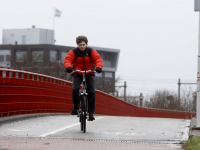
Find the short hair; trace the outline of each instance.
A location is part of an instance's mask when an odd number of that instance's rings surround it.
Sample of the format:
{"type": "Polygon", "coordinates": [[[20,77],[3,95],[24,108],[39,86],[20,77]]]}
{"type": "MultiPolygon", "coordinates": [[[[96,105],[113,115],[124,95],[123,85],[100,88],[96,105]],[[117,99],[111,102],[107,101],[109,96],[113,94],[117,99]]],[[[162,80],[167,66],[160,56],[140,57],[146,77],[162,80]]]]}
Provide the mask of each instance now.
{"type": "Polygon", "coordinates": [[[88,40],[86,36],[80,36],[76,37],[76,43],[78,44],[82,42],[85,42],[87,45],[88,41],[88,40]]]}

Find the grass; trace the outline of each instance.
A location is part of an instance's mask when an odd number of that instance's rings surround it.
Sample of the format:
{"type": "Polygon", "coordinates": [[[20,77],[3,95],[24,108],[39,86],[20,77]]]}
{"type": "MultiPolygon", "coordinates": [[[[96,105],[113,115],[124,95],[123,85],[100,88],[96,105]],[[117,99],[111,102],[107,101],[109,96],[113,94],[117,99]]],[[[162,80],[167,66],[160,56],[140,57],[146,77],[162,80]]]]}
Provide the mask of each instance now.
{"type": "Polygon", "coordinates": [[[194,137],[190,138],[187,142],[183,143],[183,148],[186,150],[200,150],[200,137],[194,137]]]}

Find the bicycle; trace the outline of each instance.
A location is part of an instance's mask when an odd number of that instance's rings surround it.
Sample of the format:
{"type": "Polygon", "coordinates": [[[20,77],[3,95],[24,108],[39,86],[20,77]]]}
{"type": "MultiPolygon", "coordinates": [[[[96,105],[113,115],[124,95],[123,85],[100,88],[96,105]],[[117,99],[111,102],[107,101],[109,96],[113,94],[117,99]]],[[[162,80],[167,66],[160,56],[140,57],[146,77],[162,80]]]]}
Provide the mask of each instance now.
{"type": "Polygon", "coordinates": [[[83,131],[84,134],[86,131],[86,120],[88,116],[88,99],[87,95],[88,95],[87,91],[86,78],[86,74],[90,72],[92,72],[96,73],[97,72],[92,70],[84,71],[79,70],[75,70],[71,73],[79,72],[83,73],[82,89],[79,92],[79,96],[80,102],[79,106],[78,115],[77,117],[79,117],[79,119],[81,131],[83,131]]]}

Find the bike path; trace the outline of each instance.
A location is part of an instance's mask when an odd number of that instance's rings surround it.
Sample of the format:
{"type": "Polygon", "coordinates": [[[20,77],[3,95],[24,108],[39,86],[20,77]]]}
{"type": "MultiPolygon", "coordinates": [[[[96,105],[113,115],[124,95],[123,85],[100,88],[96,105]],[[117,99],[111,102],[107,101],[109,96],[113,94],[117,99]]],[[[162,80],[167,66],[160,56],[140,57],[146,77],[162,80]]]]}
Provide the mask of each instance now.
{"type": "Polygon", "coordinates": [[[106,147],[110,149],[114,149],[118,148],[123,149],[119,147],[124,145],[126,149],[137,147],[143,148],[145,145],[147,149],[158,149],[162,150],[169,149],[181,149],[180,141],[187,139],[188,129],[187,131],[189,121],[180,119],[152,118],[127,117],[105,116],[100,115],[96,115],[96,120],[92,122],[87,122],[87,130],[85,134],[80,131],[80,126],[78,122],[78,117],[67,114],[53,115],[51,114],[46,116],[41,114],[40,116],[33,116],[30,118],[19,119],[19,118],[14,121],[4,118],[4,124],[0,117],[0,148],[8,148],[9,145],[12,150],[12,144],[10,145],[8,143],[15,143],[16,147],[22,148],[24,143],[30,149],[34,146],[36,150],[38,146],[42,148],[48,147],[48,149],[57,147],[61,149],[66,146],[71,146],[75,148],[79,147],[79,148],[83,147],[88,149],[87,146],[92,147],[99,144],[99,149],[106,147]]]}

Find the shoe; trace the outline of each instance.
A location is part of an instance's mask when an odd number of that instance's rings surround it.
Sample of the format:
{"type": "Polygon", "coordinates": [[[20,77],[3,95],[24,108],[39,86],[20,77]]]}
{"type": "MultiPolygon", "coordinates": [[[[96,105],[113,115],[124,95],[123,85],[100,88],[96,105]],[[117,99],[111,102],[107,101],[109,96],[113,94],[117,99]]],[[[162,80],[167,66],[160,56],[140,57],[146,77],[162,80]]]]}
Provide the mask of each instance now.
{"type": "Polygon", "coordinates": [[[89,117],[88,121],[91,121],[95,120],[95,119],[92,113],[90,115],[89,113],[89,117]]]}
{"type": "Polygon", "coordinates": [[[78,107],[74,106],[71,111],[71,115],[77,115],[78,114],[77,110],[78,112],[78,107]]]}

